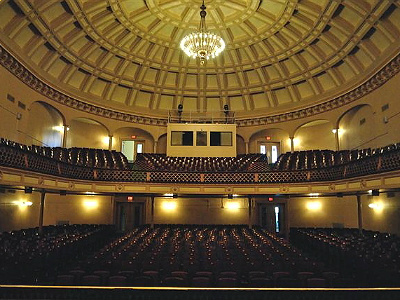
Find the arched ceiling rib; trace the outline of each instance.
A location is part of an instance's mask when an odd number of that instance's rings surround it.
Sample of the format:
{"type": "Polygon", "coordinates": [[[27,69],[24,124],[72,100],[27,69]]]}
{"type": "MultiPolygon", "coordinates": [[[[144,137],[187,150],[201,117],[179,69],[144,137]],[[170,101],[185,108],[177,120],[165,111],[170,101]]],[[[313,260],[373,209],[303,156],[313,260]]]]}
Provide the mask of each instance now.
{"type": "Polygon", "coordinates": [[[0,2],[0,43],[14,52],[41,77],[75,97],[88,102],[135,112],[145,115],[166,116],[167,110],[176,108],[182,102],[185,110],[204,111],[221,110],[225,103],[240,116],[257,116],[291,110],[322,102],[345,92],[366,80],[377,69],[399,53],[400,21],[399,1],[395,0],[344,0],[340,1],[312,0],[206,0],[208,14],[206,20],[208,28],[224,38],[228,47],[218,58],[201,67],[196,60],[187,58],[179,49],[180,39],[199,25],[199,10],[202,0],[84,0],[44,1],[12,0],[0,2]]]}

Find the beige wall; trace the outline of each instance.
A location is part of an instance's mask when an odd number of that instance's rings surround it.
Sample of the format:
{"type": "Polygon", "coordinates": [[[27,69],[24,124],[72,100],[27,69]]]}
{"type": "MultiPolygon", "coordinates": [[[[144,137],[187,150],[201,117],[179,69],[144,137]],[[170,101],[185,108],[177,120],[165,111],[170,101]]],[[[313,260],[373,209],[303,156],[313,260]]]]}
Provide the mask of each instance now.
{"type": "Polygon", "coordinates": [[[242,198],[230,200],[229,199],[203,198],[177,198],[177,199],[157,197],[155,200],[154,223],[157,224],[248,224],[248,205],[247,200],[242,198]],[[237,209],[229,209],[228,206],[229,206],[228,202],[237,202],[240,207],[237,209]],[[175,203],[177,208],[173,209],[169,209],[165,208],[165,204],[170,202],[175,203]]]}
{"type": "Polygon", "coordinates": [[[88,148],[109,149],[109,134],[105,127],[98,123],[94,121],[87,119],[75,119],[70,122],[69,126],[69,130],[67,134],[67,147],[84,147],[88,148]]]}
{"type": "Polygon", "coordinates": [[[18,229],[37,227],[39,223],[40,193],[25,194],[23,191],[16,191],[12,193],[7,190],[6,189],[5,193],[0,193],[0,232],[14,230],[20,230],[18,229]],[[32,202],[32,206],[25,206],[19,205],[16,203],[26,202],[28,201],[32,202]]]}
{"type": "Polygon", "coordinates": [[[362,206],[363,220],[363,227],[364,229],[400,234],[400,193],[395,193],[392,198],[387,196],[389,195],[385,193],[378,196],[363,195],[361,199],[362,206]],[[382,206],[377,209],[370,208],[368,205],[372,203],[382,206]]]}
{"type": "Polygon", "coordinates": [[[27,144],[33,144],[43,146],[57,147],[61,147],[63,142],[63,138],[64,130],[63,126],[64,124],[62,116],[51,106],[41,102],[34,102],[29,109],[28,121],[30,125],[26,131],[27,135],[27,141],[32,140],[27,144]]]}
{"type": "MultiPolygon", "coordinates": [[[[20,140],[18,133],[18,127],[19,122],[16,115],[16,110],[14,106],[10,101],[4,100],[0,100],[0,133],[1,137],[12,140],[16,141],[20,140]]],[[[1,89],[0,88],[1,98],[6,97],[5,93],[1,93],[1,89]]]]}
{"type": "MultiPolygon", "coordinates": [[[[70,224],[113,224],[113,201],[111,196],[70,195],[65,196],[61,196],[57,194],[46,194],[44,214],[44,225],[56,225],[58,221],[69,221],[70,224]]],[[[5,231],[36,227],[39,225],[40,197],[40,193],[34,192],[31,194],[25,194],[23,190],[12,193],[6,191],[5,193],[0,193],[0,232],[5,231]],[[33,205],[29,206],[18,205],[14,202],[20,203],[23,201],[31,201],[33,205]]]]}
{"type": "Polygon", "coordinates": [[[297,130],[294,136],[294,150],[299,151],[319,149],[324,150],[326,149],[331,150],[336,150],[336,145],[335,136],[332,130],[334,127],[330,122],[324,121],[326,123],[318,123],[321,121],[316,121],[304,125],[297,130]]]}
{"type": "Polygon", "coordinates": [[[375,119],[373,111],[371,106],[367,105],[364,105],[353,108],[344,114],[339,123],[339,131],[340,149],[360,149],[374,146],[374,143],[370,141],[373,137],[372,133],[375,131],[375,119]]]}
{"type": "Polygon", "coordinates": [[[114,206],[112,196],[82,195],[73,195],[61,196],[57,194],[48,194],[46,197],[44,216],[44,225],[53,225],[60,221],[67,220],[71,224],[113,224],[113,208],[114,206]]]}
{"type": "Polygon", "coordinates": [[[243,154],[246,154],[246,145],[244,140],[241,136],[237,135],[236,136],[236,143],[237,151],[236,149],[237,155],[243,154]]]}
{"type": "MultiPolygon", "coordinates": [[[[248,198],[235,198],[231,200],[224,198],[178,198],[156,197],[154,209],[154,224],[249,224],[248,198]],[[176,202],[176,209],[165,209],[165,202],[176,202]],[[240,208],[234,209],[228,208],[228,202],[237,202],[240,208]]],[[[306,197],[275,200],[271,204],[284,203],[287,207],[287,219],[290,227],[332,227],[334,223],[340,223],[345,227],[358,228],[357,201],[355,196],[346,196],[341,198],[333,197],[306,197]],[[310,202],[320,202],[320,208],[312,210],[308,206],[310,202]]],[[[55,194],[46,194],[46,198],[44,214],[44,225],[55,225],[59,221],[67,221],[71,224],[114,224],[114,202],[111,196],[72,195],[62,196],[55,194]]],[[[0,193],[0,232],[38,226],[40,205],[40,193],[26,194],[22,191],[10,192],[0,193]],[[32,206],[24,206],[15,204],[23,201],[32,201],[32,206]]],[[[376,197],[363,194],[362,199],[363,229],[400,234],[400,194],[396,193],[393,197],[388,197],[386,193],[376,197]],[[367,205],[371,203],[378,203],[382,205],[382,209],[372,209],[367,205]]],[[[151,223],[151,198],[134,197],[135,202],[144,203],[145,208],[144,223],[151,223]]],[[[255,225],[259,223],[258,204],[270,203],[266,200],[253,200],[252,217],[251,223],[255,225]]]]}
{"type": "Polygon", "coordinates": [[[355,196],[347,196],[342,198],[332,197],[322,197],[314,198],[310,197],[298,198],[292,198],[288,200],[288,206],[290,227],[332,227],[334,223],[342,223],[346,227],[358,227],[357,206],[357,201],[355,196]],[[320,208],[312,209],[309,206],[311,202],[319,203],[320,208]]]}
{"type": "Polygon", "coordinates": [[[160,136],[157,143],[157,149],[156,153],[165,154],[166,154],[167,144],[167,135],[165,134],[161,136],[160,136]]]}

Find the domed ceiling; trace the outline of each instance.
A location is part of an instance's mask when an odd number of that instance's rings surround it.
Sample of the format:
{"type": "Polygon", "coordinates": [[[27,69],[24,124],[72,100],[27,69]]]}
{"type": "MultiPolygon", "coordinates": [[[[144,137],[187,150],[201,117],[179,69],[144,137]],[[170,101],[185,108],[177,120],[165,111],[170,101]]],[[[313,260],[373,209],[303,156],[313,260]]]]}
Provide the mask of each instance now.
{"type": "Polygon", "coordinates": [[[398,55],[400,47],[400,3],[394,0],[206,0],[207,12],[206,23],[209,30],[221,36],[226,41],[226,49],[221,55],[201,66],[197,60],[187,57],[179,48],[180,39],[199,27],[201,0],[66,0],[62,1],[20,0],[0,1],[0,44],[46,83],[72,97],[91,104],[145,116],[165,117],[182,102],[185,111],[204,112],[222,110],[225,103],[241,118],[270,115],[306,107],[329,100],[356,88],[398,55]]]}

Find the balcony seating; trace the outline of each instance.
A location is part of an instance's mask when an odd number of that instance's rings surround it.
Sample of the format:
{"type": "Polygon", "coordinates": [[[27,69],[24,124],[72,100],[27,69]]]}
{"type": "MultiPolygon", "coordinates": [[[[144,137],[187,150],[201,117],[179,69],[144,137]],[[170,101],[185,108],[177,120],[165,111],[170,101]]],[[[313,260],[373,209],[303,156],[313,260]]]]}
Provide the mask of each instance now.
{"type": "Polygon", "coordinates": [[[119,170],[125,170],[129,169],[127,158],[121,153],[114,150],[93,149],[87,148],[79,148],[75,147],[71,148],[65,148],[55,147],[53,148],[34,145],[30,146],[22,145],[18,143],[1,138],[0,140],[0,144],[10,146],[25,152],[26,153],[33,153],[39,156],[58,161],[78,166],[94,168],[114,169],[119,170]]]}
{"type": "Polygon", "coordinates": [[[138,154],[133,168],[136,170],[151,171],[167,171],[172,172],[176,171],[183,172],[243,172],[266,171],[270,169],[265,155],[259,154],[238,155],[237,157],[169,157],[163,154],[158,154],[144,153],[142,154],[138,154]]]}
{"type": "Polygon", "coordinates": [[[280,155],[277,161],[274,165],[273,170],[280,171],[307,170],[326,168],[343,165],[353,162],[357,162],[359,160],[371,158],[378,155],[384,155],[397,150],[400,150],[400,144],[393,144],[388,146],[376,149],[346,150],[335,151],[329,150],[315,150],[288,152],[280,155]]]}
{"type": "Polygon", "coordinates": [[[235,157],[171,157],[161,154],[139,154],[132,167],[128,165],[126,157],[120,152],[97,149],[81,148],[54,148],[35,146],[26,146],[4,139],[0,139],[0,166],[10,167],[68,178],[96,181],[130,182],[179,183],[230,184],[285,183],[329,181],[387,172],[400,169],[400,144],[395,144],[377,149],[345,150],[337,151],[325,150],[299,151],[280,155],[276,163],[272,167],[268,164],[266,155],[256,154],[239,155],[235,157]]]}

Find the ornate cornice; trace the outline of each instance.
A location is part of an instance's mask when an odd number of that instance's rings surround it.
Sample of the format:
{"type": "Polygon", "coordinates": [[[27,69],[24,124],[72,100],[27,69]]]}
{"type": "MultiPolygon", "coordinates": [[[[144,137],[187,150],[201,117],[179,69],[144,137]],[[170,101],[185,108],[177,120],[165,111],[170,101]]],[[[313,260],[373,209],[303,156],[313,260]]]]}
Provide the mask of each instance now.
{"type": "MultiPolygon", "coordinates": [[[[4,48],[0,44],[0,64],[32,89],[52,100],[72,108],[95,115],[112,119],[133,123],[160,126],[166,126],[168,121],[167,118],[160,118],[137,115],[132,113],[121,112],[117,110],[103,107],[85,102],[69,96],[45,83],[30,71],[11,54],[4,48]]],[[[262,117],[238,119],[235,123],[240,127],[263,125],[278,123],[304,118],[320,114],[343,106],[357,100],[373,91],[381,86],[400,71],[400,53],[373,76],[365,82],[354,89],[340,96],[328,101],[305,108],[284,113],[262,117]]]]}

